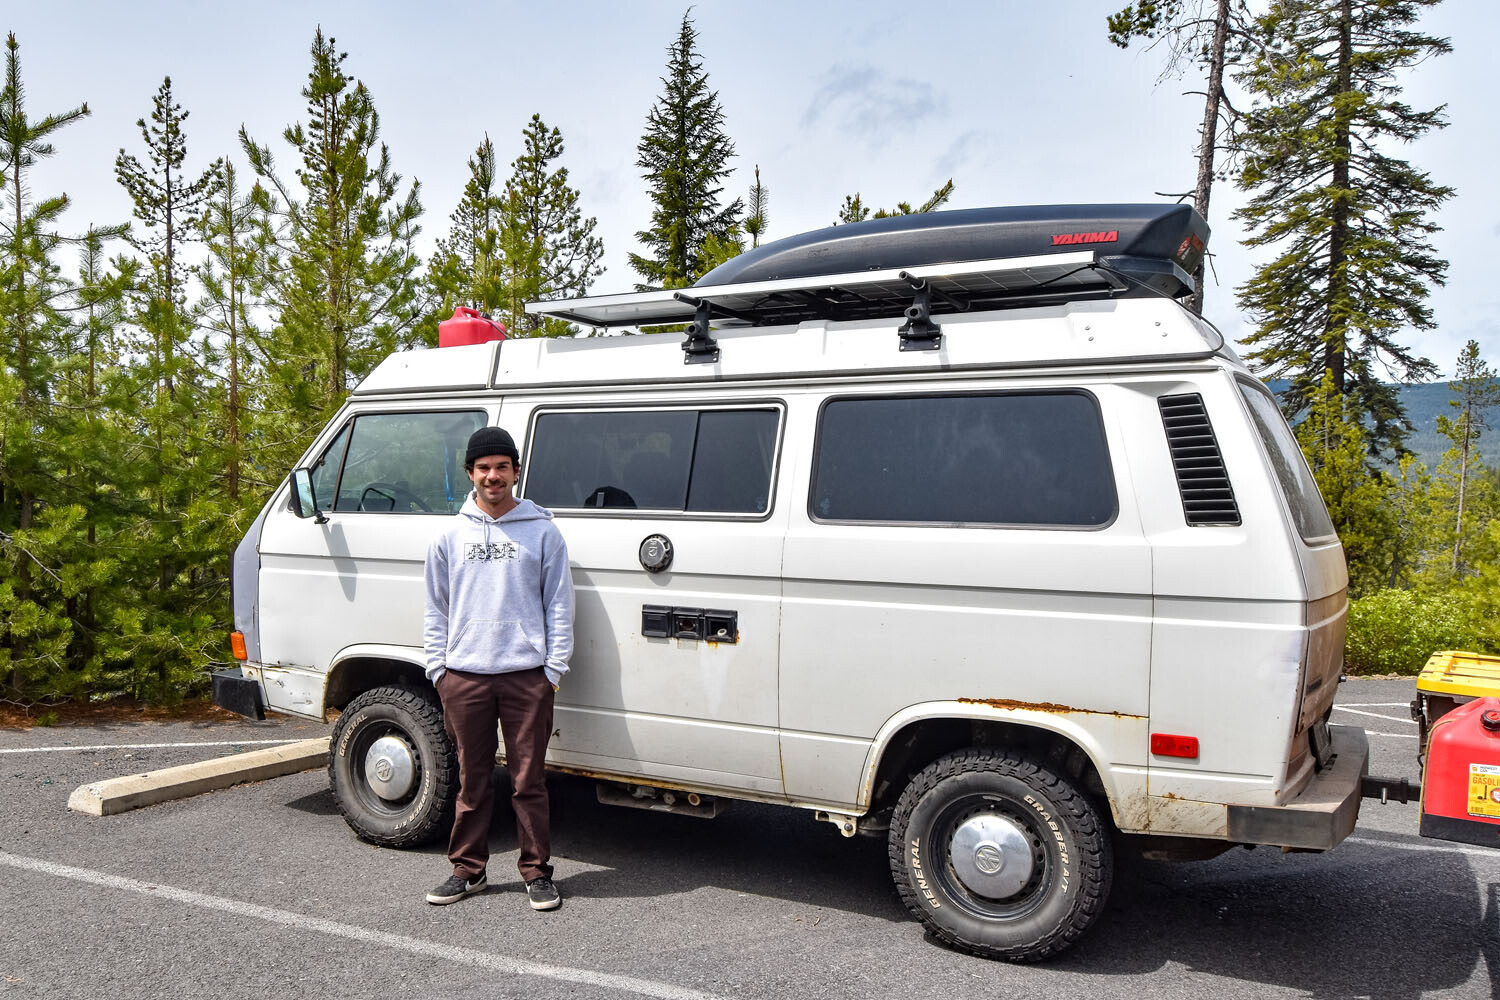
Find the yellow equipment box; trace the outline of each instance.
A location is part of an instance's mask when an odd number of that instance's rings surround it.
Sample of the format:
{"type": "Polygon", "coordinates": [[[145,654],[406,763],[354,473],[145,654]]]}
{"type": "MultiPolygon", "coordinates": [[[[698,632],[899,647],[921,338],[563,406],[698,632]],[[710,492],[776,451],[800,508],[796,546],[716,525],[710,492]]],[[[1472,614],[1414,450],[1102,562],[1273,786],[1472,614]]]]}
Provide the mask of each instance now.
{"type": "Polygon", "coordinates": [[[1419,692],[1465,699],[1475,697],[1500,696],[1500,657],[1462,651],[1440,651],[1433,653],[1418,676],[1416,687],[1419,692]]]}

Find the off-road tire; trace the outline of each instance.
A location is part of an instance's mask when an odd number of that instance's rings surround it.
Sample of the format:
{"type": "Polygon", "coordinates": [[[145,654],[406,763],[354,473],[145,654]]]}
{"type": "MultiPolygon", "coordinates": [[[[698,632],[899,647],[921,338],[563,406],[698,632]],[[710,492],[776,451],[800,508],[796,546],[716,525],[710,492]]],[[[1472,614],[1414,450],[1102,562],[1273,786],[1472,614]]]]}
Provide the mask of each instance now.
{"type": "Polygon", "coordinates": [[[332,731],[328,770],[334,798],[346,822],[361,839],[385,847],[406,847],[424,844],[450,829],[458,785],[456,752],[444,728],[443,715],[436,692],[401,686],[382,686],[362,693],[345,707],[332,731]],[[398,735],[410,745],[415,766],[412,792],[398,802],[388,802],[375,793],[364,777],[365,755],[372,742],[384,735],[398,735]]]}
{"type": "Polygon", "coordinates": [[[894,881],[902,900],[936,938],[955,949],[983,957],[1022,962],[1045,959],[1069,947],[1103,911],[1112,881],[1113,857],[1109,830],[1092,802],[1068,780],[1030,759],[995,748],[974,748],[943,756],[913,777],[898,800],[890,825],[889,858],[894,881]],[[953,834],[965,820],[986,814],[1001,817],[1021,832],[1030,844],[1031,875],[1024,885],[1007,899],[992,899],[968,889],[955,870],[950,852],[953,834]]]}

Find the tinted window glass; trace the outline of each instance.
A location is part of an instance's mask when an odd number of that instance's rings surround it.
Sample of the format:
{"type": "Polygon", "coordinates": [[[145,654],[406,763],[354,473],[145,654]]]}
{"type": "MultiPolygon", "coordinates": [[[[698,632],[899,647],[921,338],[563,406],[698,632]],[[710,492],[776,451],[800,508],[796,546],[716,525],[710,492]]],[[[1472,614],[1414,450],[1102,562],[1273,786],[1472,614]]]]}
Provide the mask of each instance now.
{"type": "Polygon", "coordinates": [[[776,439],[777,413],[765,410],[706,411],[700,415],[687,510],[708,512],[761,513],[768,509],[769,491],[776,439]]]}
{"type": "Polygon", "coordinates": [[[450,513],[459,511],[471,488],[463,465],[467,437],[487,422],[481,411],[433,413],[371,414],[357,416],[339,483],[336,510],[388,513],[450,513]]]}
{"type": "Polygon", "coordinates": [[[1081,392],[834,400],[822,412],[811,501],[812,515],[825,520],[1093,526],[1108,523],[1116,513],[1116,495],[1102,426],[1095,400],[1081,392]]]}
{"type": "Polygon", "coordinates": [[[768,509],[772,465],[779,417],[774,409],[751,410],[628,410],[575,413],[546,413],[537,417],[525,471],[525,495],[543,507],[642,509],[715,513],[761,513],[768,509]]]}
{"type": "Polygon", "coordinates": [[[1318,488],[1299,446],[1273,398],[1262,388],[1239,382],[1239,388],[1248,405],[1254,424],[1269,457],[1298,531],[1303,539],[1310,542],[1330,539],[1336,536],[1318,488]]]}

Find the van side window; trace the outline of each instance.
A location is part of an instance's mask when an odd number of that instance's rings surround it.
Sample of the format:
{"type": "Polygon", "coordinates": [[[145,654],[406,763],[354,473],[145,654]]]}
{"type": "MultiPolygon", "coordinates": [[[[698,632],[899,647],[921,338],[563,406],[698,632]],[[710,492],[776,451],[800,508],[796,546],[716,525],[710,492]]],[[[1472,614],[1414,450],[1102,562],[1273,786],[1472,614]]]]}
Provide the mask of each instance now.
{"type": "Polygon", "coordinates": [[[780,410],[772,408],[622,410],[542,413],[534,421],[530,452],[524,464],[524,496],[550,509],[617,508],[693,513],[760,514],[768,511],[780,410]]]}
{"type": "Polygon", "coordinates": [[[1117,497],[1098,403],[1083,391],[885,398],[846,398],[829,401],[821,413],[810,503],[810,515],[819,520],[1093,527],[1106,525],[1117,513],[1117,497]]]}
{"type": "Polygon", "coordinates": [[[1317,485],[1294,436],[1273,397],[1259,385],[1237,380],[1238,387],[1247,404],[1254,425],[1271,463],[1296,527],[1303,540],[1310,543],[1333,540],[1337,537],[1317,485]]]}
{"type": "Polygon", "coordinates": [[[393,513],[451,513],[459,511],[471,488],[463,464],[467,436],[488,422],[483,411],[448,412],[361,414],[353,421],[349,444],[338,479],[335,511],[393,513]]]}
{"type": "Polygon", "coordinates": [[[319,510],[326,511],[333,509],[337,487],[338,471],[341,466],[349,436],[350,423],[345,425],[311,468],[311,478],[316,505],[319,510]]]}

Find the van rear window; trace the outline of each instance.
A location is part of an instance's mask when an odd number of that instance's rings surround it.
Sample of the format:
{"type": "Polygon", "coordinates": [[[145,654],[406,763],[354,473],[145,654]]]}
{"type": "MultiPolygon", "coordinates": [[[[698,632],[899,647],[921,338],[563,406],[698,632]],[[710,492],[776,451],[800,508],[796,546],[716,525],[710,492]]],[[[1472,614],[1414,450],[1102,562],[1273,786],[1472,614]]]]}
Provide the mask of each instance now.
{"type": "Polygon", "coordinates": [[[1317,485],[1298,444],[1275,401],[1263,387],[1242,381],[1236,382],[1248,406],[1253,422],[1272,465],[1296,527],[1303,540],[1310,543],[1328,541],[1337,537],[1317,485]]]}
{"type": "Polygon", "coordinates": [[[780,413],[776,408],[703,409],[579,411],[541,413],[536,419],[524,472],[524,495],[544,507],[555,509],[634,509],[689,513],[762,514],[768,511],[780,413]]]}
{"type": "Polygon", "coordinates": [[[822,410],[809,511],[815,519],[875,522],[954,523],[1098,528],[1114,519],[1117,499],[1105,435],[1096,400],[1082,391],[913,397],[833,399],[822,410]]]}

